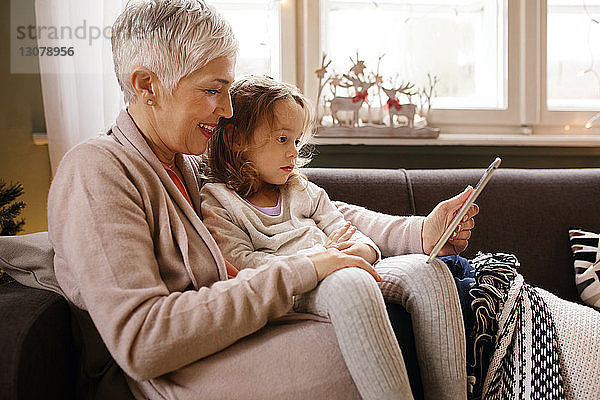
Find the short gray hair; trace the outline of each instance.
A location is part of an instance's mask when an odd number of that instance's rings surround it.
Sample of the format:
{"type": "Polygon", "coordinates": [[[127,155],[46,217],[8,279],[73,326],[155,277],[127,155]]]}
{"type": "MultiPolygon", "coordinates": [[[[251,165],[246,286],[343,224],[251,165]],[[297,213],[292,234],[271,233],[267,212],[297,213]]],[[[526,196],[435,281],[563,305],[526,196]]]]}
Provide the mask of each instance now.
{"type": "Polygon", "coordinates": [[[162,84],[168,91],[172,91],[180,80],[215,59],[224,56],[228,57],[237,55],[238,44],[230,25],[213,7],[200,0],[135,0],[128,3],[113,25],[111,39],[114,65],[117,78],[125,97],[125,102],[129,102],[136,98],[130,82],[130,75],[136,67],[143,66],[155,73],[162,84]]]}

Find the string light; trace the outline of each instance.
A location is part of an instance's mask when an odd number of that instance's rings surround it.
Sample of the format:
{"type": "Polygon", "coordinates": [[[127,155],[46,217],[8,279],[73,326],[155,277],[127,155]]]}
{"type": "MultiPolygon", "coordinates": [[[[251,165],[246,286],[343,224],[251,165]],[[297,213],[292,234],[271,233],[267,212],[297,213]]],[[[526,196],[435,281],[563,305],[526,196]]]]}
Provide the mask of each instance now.
{"type": "Polygon", "coordinates": [[[596,120],[600,119],[600,113],[596,113],[585,125],[585,128],[588,129],[590,129],[593,125],[593,124],[596,120]]]}
{"type": "Polygon", "coordinates": [[[592,70],[591,69],[587,69],[585,70],[579,71],[577,74],[578,77],[581,77],[588,73],[592,72],[592,70]]]}

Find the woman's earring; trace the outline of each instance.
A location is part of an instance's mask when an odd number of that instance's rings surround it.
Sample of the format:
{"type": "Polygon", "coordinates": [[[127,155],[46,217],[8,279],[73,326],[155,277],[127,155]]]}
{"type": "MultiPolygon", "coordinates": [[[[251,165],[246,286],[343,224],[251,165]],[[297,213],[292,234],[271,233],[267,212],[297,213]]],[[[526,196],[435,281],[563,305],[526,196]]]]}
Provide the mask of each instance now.
{"type": "Polygon", "coordinates": [[[148,105],[152,106],[154,103],[152,99],[148,99],[147,102],[148,105]]]}

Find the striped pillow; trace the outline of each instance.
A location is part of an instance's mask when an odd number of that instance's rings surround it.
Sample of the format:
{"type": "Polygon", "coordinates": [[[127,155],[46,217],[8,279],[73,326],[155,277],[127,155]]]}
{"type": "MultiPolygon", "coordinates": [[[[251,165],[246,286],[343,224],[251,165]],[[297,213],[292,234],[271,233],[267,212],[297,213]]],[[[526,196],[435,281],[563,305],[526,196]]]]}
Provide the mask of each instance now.
{"type": "Polygon", "coordinates": [[[597,309],[600,309],[600,234],[592,232],[576,229],[569,230],[570,243],[574,258],[575,280],[578,291],[583,302],[597,309]]]}

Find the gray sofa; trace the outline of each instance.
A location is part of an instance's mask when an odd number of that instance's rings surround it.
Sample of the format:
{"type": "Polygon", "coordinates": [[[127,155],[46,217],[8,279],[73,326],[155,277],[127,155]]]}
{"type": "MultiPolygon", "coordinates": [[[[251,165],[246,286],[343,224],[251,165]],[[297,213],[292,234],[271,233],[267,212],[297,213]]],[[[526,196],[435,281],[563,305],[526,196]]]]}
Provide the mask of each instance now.
{"type": "MultiPolygon", "coordinates": [[[[469,247],[463,255],[470,258],[478,251],[492,252],[499,251],[517,254],[521,264],[521,272],[529,284],[541,287],[565,299],[580,302],[575,285],[568,238],[569,228],[581,228],[594,231],[600,230],[600,214],[596,209],[600,202],[600,169],[538,170],[501,169],[496,173],[477,202],[481,208],[469,247]]],[[[81,382],[79,358],[83,349],[75,344],[79,330],[71,309],[61,296],[53,292],[26,287],[10,279],[5,279],[0,284],[0,315],[2,319],[0,342],[0,399],[30,399],[47,398],[66,399],[80,397],[96,384],[93,380],[99,377],[89,377],[92,382],[81,382]]],[[[469,184],[475,184],[483,170],[371,170],[307,169],[306,173],[312,181],[326,189],[332,199],[348,202],[386,213],[402,215],[426,215],[441,200],[453,196],[469,184]]],[[[396,326],[416,399],[422,397],[409,316],[398,306],[390,305],[391,322],[396,326]]],[[[129,398],[127,392],[111,394],[111,398],[129,398]]],[[[100,359],[98,374],[107,372],[100,359]]],[[[0,248],[0,268],[6,260],[0,248]]]]}

